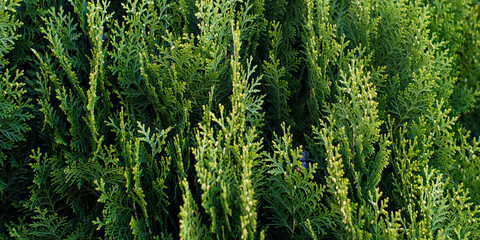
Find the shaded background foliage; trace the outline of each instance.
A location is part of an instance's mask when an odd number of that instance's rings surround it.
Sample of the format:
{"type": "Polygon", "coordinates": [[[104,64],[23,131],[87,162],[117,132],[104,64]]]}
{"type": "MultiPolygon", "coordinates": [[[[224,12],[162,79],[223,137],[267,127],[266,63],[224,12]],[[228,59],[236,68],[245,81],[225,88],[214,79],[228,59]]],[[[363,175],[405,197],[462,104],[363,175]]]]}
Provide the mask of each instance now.
{"type": "Polygon", "coordinates": [[[246,0],[241,1],[207,0],[133,0],[113,1],[59,0],[55,1],[3,0],[0,4],[0,173],[0,237],[19,239],[94,239],[101,238],[124,239],[333,239],[479,239],[480,179],[478,101],[480,70],[480,2],[473,0],[390,1],[246,0]]]}

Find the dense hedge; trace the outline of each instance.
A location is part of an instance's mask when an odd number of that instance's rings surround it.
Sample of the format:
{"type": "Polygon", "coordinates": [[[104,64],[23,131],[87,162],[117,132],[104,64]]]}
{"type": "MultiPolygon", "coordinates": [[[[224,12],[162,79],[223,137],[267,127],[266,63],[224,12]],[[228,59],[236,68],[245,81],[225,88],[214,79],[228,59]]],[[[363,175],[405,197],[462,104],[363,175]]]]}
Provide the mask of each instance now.
{"type": "Polygon", "coordinates": [[[119,1],[93,0],[0,0],[0,238],[13,239],[388,239],[480,239],[480,139],[480,112],[478,105],[480,74],[480,3],[476,0],[424,0],[420,1],[348,0],[127,0],[119,1]]]}

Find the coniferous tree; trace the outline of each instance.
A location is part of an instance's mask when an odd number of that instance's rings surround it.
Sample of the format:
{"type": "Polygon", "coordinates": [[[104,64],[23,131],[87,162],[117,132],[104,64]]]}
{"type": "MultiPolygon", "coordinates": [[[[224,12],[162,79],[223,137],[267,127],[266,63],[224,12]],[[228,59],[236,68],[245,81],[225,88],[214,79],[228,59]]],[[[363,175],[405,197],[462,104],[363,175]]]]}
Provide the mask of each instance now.
{"type": "Polygon", "coordinates": [[[29,239],[265,239],[476,239],[480,237],[479,152],[478,98],[480,15],[478,0],[383,1],[377,0],[180,0],[88,0],[36,1],[3,0],[0,4],[0,232],[0,238],[29,239]]]}

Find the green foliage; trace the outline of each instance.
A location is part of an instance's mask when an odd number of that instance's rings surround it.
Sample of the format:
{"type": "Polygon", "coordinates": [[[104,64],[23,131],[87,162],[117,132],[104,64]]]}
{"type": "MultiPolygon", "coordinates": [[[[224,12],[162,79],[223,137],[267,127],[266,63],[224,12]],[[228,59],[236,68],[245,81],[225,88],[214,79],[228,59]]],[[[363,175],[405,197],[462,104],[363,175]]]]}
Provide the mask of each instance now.
{"type": "Polygon", "coordinates": [[[410,216],[408,223],[402,222],[408,226],[406,230],[406,239],[413,239],[425,238],[432,239],[474,239],[478,237],[476,229],[479,229],[478,216],[479,210],[478,206],[473,206],[464,190],[461,184],[458,189],[453,188],[448,191],[447,184],[448,179],[443,179],[442,174],[435,175],[435,170],[431,170],[427,167],[424,167],[419,183],[416,187],[421,192],[418,201],[409,205],[406,210],[410,216]]]}
{"type": "Polygon", "coordinates": [[[0,6],[0,207],[0,239],[376,239],[480,239],[480,186],[478,84],[480,73],[480,12],[477,0],[382,1],[378,0],[180,0],[73,0],[37,1],[2,0],[0,6]]]}
{"type": "Polygon", "coordinates": [[[19,4],[20,0],[14,0],[10,1],[2,1],[0,4],[1,13],[0,14],[0,46],[0,69],[3,69],[8,63],[8,59],[5,59],[4,55],[8,52],[13,49],[14,41],[18,39],[19,35],[17,34],[17,30],[22,24],[15,16],[15,9],[19,4]]]}
{"type": "MultiPolygon", "coordinates": [[[[14,43],[19,37],[17,30],[22,24],[15,16],[15,7],[19,6],[19,1],[2,1],[0,4],[0,68],[0,107],[0,165],[4,166],[4,162],[7,157],[5,150],[11,150],[20,142],[25,140],[23,134],[30,129],[26,122],[33,116],[27,111],[31,106],[27,100],[22,96],[27,92],[24,88],[25,84],[21,79],[24,72],[17,69],[12,77],[11,70],[5,67],[9,62],[4,55],[13,49],[14,43]]],[[[6,185],[0,177],[0,193],[4,192],[6,185]]]]}
{"type": "Polygon", "coordinates": [[[326,101],[330,100],[332,85],[334,77],[335,68],[337,64],[336,60],[341,59],[340,55],[344,46],[336,40],[337,32],[335,26],[329,23],[329,4],[325,1],[306,1],[306,5],[307,13],[305,19],[304,34],[303,39],[305,51],[305,61],[307,65],[308,77],[308,109],[312,116],[314,122],[321,118],[322,114],[321,111],[325,106],[326,101]]]}
{"type": "Polygon", "coordinates": [[[268,158],[268,171],[269,177],[263,197],[265,199],[266,217],[270,222],[269,236],[275,238],[295,239],[300,238],[308,238],[315,233],[326,234],[328,229],[332,224],[331,215],[325,207],[321,203],[325,188],[317,184],[314,180],[315,164],[308,169],[303,168],[296,159],[300,156],[299,149],[292,149],[292,136],[283,124],[282,126],[285,135],[280,138],[277,137],[273,143],[274,151],[273,155],[268,158]]]}
{"type": "Polygon", "coordinates": [[[320,149],[320,155],[325,158],[326,170],[326,180],[327,190],[330,195],[328,201],[332,210],[335,214],[335,222],[334,235],[342,239],[353,239],[388,238],[394,239],[400,236],[401,228],[399,223],[400,217],[399,212],[387,211],[388,198],[380,199],[382,194],[378,188],[382,173],[387,164],[390,153],[389,147],[391,143],[386,135],[380,135],[380,127],[383,123],[378,117],[377,103],[375,102],[376,92],[373,86],[370,72],[364,72],[364,65],[369,61],[353,58],[349,65],[349,73],[341,73],[339,101],[327,109],[328,116],[327,121],[321,123],[322,129],[314,128],[314,138],[319,142],[314,145],[320,149]]]}
{"type": "Polygon", "coordinates": [[[28,192],[27,186],[27,182],[31,182],[30,172],[28,172],[27,160],[24,151],[29,151],[30,146],[26,146],[25,141],[32,138],[28,136],[31,129],[29,122],[34,116],[31,102],[27,95],[27,85],[25,80],[24,71],[18,68],[10,67],[11,60],[8,56],[9,52],[14,51],[14,45],[20,37],[19,29],[22,25],[17,16],[17,12],[15,8],[19,6],[19,1],[2,1],[0,4],[0,113],[0,206],[2,206],[0,213],[1,224],[0,229],[2,239],[7,231],[6,221],[12,220],[16,221],[18,216],[17,208],[28,192]]]}
{"type": "Polygon", "coordinates": [[[466,129],[460,128],[456,137],[460,143],[460,147],[456,153],[457,157],[457,161],[452,166],[452,172],[451,170],[452,177],[455,181],[455,183],[462,184],[469,190],[472,201],[476,204],[480,203],[480,194],[479,196],[480,187],[477,183],[480,178],[479,175],[480,167],[479,169],[478,146],[479,144],[478,139],[475,138],[471,141],[467,141],[468,136],[469,138],[469,133],[465,132],[466,129]]]}
{"type": "Polygon", "coordinates": [[[281,27],[279,22],[273,21],[270,26],[268,36],[271,40],[270,45],[271,49],[268,54],[269,55],[268,60],[264,60],[263,69],[267,99],[266,105],[268,106],[269,111],[266,115],[268,122],[267,126],[275,130],[279,129],[282,122],[292,122],[292,120],[288,118],[291,111],[288,105],[288,100],[291,94],[288,87],[288,83],[285,79],[286,71],[284,66],[281,67],[279,56],[280,45],[282,44],[283,40],[281,27]]]}
{"type": "Polygon", "coordinates": [[[0,97],[0,102],[1,106],[0,113],[0,165],[3,165],[6,157],[4,151],[7,150],[11,150],[20,142],[25,140],[24,133],[30,129],[26,122],[26,121],[33,116],[27,111],[31,106],[28,100],[25,100],[23,96],[26,92],[23,88],[26,84],[20,81],[22,77],[23,73],[17,71],[13,77],[10,74],[9,70],[6,70],[4,74],[1,76],[0,89],[2,93],[0,97]]]}
{"type": "MultiPolygon", "coordinates": [[[[262,103],[261,97],[255,96],[260,79],[250,80],[252,74],[255,69],[250,67],[250,61],[247,61],[247,66],[244,71],[238,56],[231,56],[232,78],[231,110],[226,117],[223,105],[219,105],[220,118],[205,107],[203,119],[195,133],[196,146],[192,151],[197,161],[195,166],[196,172],[196,178],[201,188],[201,204],[207,216],[206,223],[206,229],[199,228],[199,234],[206,230],[205,237],[223,239],[230,238],[253,239],[257,228],[256,200],[254,194],[253,178],[256,174],[254,166],[261,156],[260,150],[262,146],[262,140],[258,138],[258,129],[254,126],[260,126],[260,107],[262,103]]],[[[194,226],[198,224],[198,219],[191,210],[196,208],[192,203],[187,191],[187,197],[182,208],[182,223],[181,228],[193,221],[194,226]]],[[[232,21],[232,28],[234,43],[234,51],[240,52],[240,32],[238,27],[234,30],[232,21]]],[[[189,189],[184,184],[185,192],[189,189]]]]}

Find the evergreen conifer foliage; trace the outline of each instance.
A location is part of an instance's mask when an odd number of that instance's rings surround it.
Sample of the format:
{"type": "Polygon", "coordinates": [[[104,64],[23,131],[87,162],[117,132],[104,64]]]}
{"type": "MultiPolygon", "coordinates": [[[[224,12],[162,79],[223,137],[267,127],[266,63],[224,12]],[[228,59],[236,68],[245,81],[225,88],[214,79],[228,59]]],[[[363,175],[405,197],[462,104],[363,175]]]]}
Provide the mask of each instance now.
{"type": "MultiPolygon", "coordinates": [[[[1,106],[0,115],[1,122],[0,125],[0,151],[1,149],[0,162],[2,165],[5,158],[4,150],[11,150],[20,141],[24,140],[23,133],[29,129],[25,122],[31,117],[25,112],[28,105],[22,97],[26,91],[22,88],[24,85],[20,80],[23,74],[21,71],[13,71],[6,68],[9,60],[5,58],[5,54],[13,49],[14,41],[19,38],[17,31],[22,24],[15,16],[15,7],[19,6],[19,1],[3,1],[0,6],[2,10],[0,17],[0,26],[1,30],[0,45],[0,58],[1,82],[0,89],[2,93],[0,99],[1,106]]],[[[1,184],[3,189],[5,185],[1,184]]]]}
{"type": "Polygon", "coordinates": [[[23,24],[16,18],[15,13],[16,12],[15,8],[19,6],[19,1],[16,0],[12,1],[2,1],[0,4],[2,11],[0,17],[1,34],[0,41],[1,46],[0,51],[0,67],[3,69],[8,63],[8,59],[5,58],[5,54],[13,49],[14,41],[18,39],[20,35],[17,33],[17,29],[23,24]]]}
{"type": "Polygon", "coordinates": [[[0,102],[2,107],[0,111],[0,117],[1,121],[0,126],[0,164],[3,165],[7,157],[6,150],[12,150],[17,145],[23,141],[26,140],[24,134],[30,129],[26,122],[28,120],[32,117],[28,110],[31,106],[28,100],[24,99],[24,95],[26,92],[23,87],[26,84],[20,81],[23,75],[23,72],[16,71],[12,77],[11,72],[7,69],[1,77],[0,90],[2,94],[0,98],[0,102]]]}
{"type": "Polygon", "coordinates": [[[461,0],[397,1],[363,0],[342,1],[298,0],[130,0],[114,1],[102,0],[36,1],[2,0],[0,8],[0,239],[373,239],[480,239],[480,190],[479,183],[478,96],[480,16],[478,1],[461,0]]]}
{"type": "Polygon", "coordinates": [[[268,62],[266,59],[263,64],[263,75],[265,80],[266,96],[267,104],[270,104],[269,111],[265,117],[269,120],[267,124],[274,130],[279,129],[282,122],[292,122],[292,120],[288,118],[291,111],[288,105],[288,101],[291,97],[291,93],[289,89],[289,83],[285,80],[286,74],[285,67],[281,66],[280,59],[280,47],[283,41],[281,26],[279,22],[272,21],[270,25],[270,28],[268,32],[268,36],[270,40],[270,47],[271,49],[268,54],[268,62]]]}
{"type": "Polygon", "coordinates": [[[339,59],[339,56],[344,47],[337,41],[337,33],[335,25],[329,23],[329,3],[325,1],[306,1],[306,8],[307,12],[305,18],[304,32],[303,40],[304,38],[305,60],[307,65],[308,77],[308,108],[312,116],[314,122],[321,118],[323,114],[321,112],[331,95],[332,84],[334,77],[334,72],[337,64],[335,60],[339,59]]]}
{"type": "MultiPolygon", "coordinates": [[[[0,16],[0,119],[0,195],[1,197],[0,204],[6,204],[19,193],[14,190],[7,193],[7,189],[15,187],[16,184],[25,180],[21,173],[24,169],[24,162],[21,157],[16,154],[16,149],[20,149],[26,139],[26,135],[31,128],[28,124],[28,121],[33,118],[31,101],[26,96],[25,79],[23,70],[20,69],[10,68],[7,54],[14,49],[15,42],[20,37],[18,31],[22,24],[16,17],[16,9],[19,5],[19,1],[2,1],[0,4],[1,9],[0,16]]],[[[3,219],[8,217],[7,210],[0,215],[3,219]]],[[[4,209],[11,209],[8,205],[4,209]]],[[[0,227],[1,230],[5,227],[0,227]]]]}
{"type": "MultiPolygon", "coordinates": [[[[254,239],[257,230],[256,221],[257,217],[254,184],[255,171],[254,166],[260,158],[261,154],[262,141],[259,137],[256,126],[260,126],[261,115],[259,111],[263,101],[261,97],[256,96],[259,79],[252,79],[252,74],[255,68],[250,66],[251,60],[247,61],[247,65],[244,71],[238,55],[231,56],[232,80],[231,111],[226,117],[224,105],[219,105],[220,116],[218,117],[210,111],[209,107],[205,106],[203,120],[196,131],[195,137],[197,142],[196,147],[192,151],[197,161],[195,166],[196,172],[196,178],[201,187],[201,204],[207,216],[207,222],[206,229],[195,227],[200,233],[189,233],[185,225],[189,224],[198,225],[198,219],[191,210],[196,208],[190,195],[188,185],[184,183],[184,191],[187,195],[182,206],[181,219],[181,238],[204,233],[203,238],[234,239],[254,239]]],[[[240,52],[240,31],[237,24],[235,30],[233,21],[231,21],[231,28],[233,35],[234,52],[240,52]]]]}
{"type": "Polygon", "coordinates": [[[321,203],[325,191],[325,187],[313,181],[316,164],[311,165],[306,170],[297,159],[301,155],[299,149],[294,149],[292,145],[292,135],[289,129],[285,129],[285,124],[282,124],[284,135],[275,139],[273,145],[275,150],[272,156],[268,157],[269,166],[267,167],[269,176],[266,183],[267,189],[263,192],[262,197],[265,202],[265,212],[266,218],[270,221],[269,225],[270,229],[268,236],[275,238],[295,239],[300,238],[315,238],[317,234],[327,234],[329,227],[333,226],[331,218],[333,214],[321,203]]]}
{"type": "Polygon", "coordinates": [[[376,92],[372,82],[371,73],[364,70],[364,65],[368,64],[369,58],[362,59],[362,50],[354,50],[353,53],[358,52],[360,58],[353,56],[348,67],[348,72],[340,72],[342,78],[339,82],[340,93],[338,102],[327,108],[327,120],[321,123],[322,130],[314,128],[315,138],[318,142],[316,146],[321,149],[321,156],[325,157],[327,174],[326,179],[327,191],[331,194],[330,207],[337,218],[334,218],[338,227],[333,228],[334,234],[340,238],[368,239],[373,237],[394,239],[399,237],[401,232],[399,212],[393,212],[387,211],[388,198],[380,200],[382,194],[378,186],[383,171],[388,163],[390,141],[389,136],[380,134],[382,122],[378,117],[378,104],[375,100],[376,92]],[[382,228],[378,224],[385,224],[382,228]]]}

